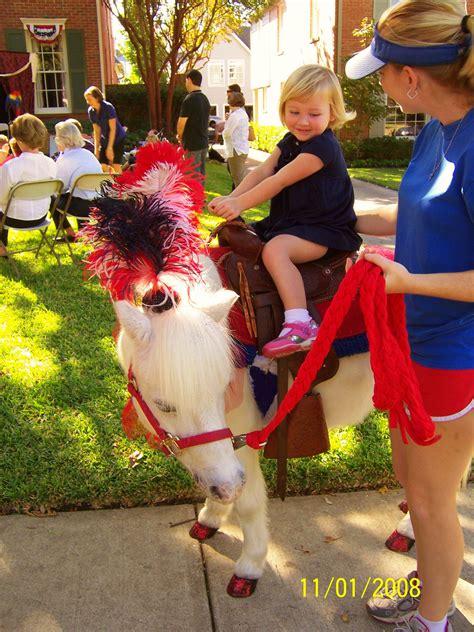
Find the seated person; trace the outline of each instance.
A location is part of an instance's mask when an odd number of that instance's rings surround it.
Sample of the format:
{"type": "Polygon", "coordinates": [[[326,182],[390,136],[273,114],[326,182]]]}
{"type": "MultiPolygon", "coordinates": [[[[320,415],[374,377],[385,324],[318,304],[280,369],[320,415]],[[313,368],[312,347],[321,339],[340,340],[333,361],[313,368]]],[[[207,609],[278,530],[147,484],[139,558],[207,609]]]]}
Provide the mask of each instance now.
{"type": "MultiPolygon", "coordinates": [[[[56,165],[52,159],[44,155],[39,149],[45,145],[48,137],[48,132],[42,121],[32,114],[27,113],[16,117],[11,126],[11,130],[21,151],[21,155],[3,165],[0,170],[0,215],[4,212],[10,189],[18,183],[36,180],[52,179],[56,178],[56,165]]],[[[13,201],[8,212],[8,224],[12,227],[22,228],[41,224],[46,217],[50,200],[48,196],[44,199],[28,201],[18,200],[13,201]]],[[[0,257],[7,257],[6,248],[8,241],[8,229],[4,228],[0,236],[0,257]]]]}
{"type": "Polygon", "coordinates": [[[8,161],[10,154],[10,147],[8,137],[2,134],[0,134],[0,166],[1,166],[7,161],[8,161]]]}
{"type": "MultiPolygon", "coordinates": [[[[92,173],[102,173],[102,168],[95,155],[84,148],[84,141],[78,128],[73,122],[63,121],[55,125],[56,136],[55,141],[61,153],[56,161],[57,171],[57,177],[63,181],[65,193],[61,195],[57,205],[63,209],[69,196],[68,190],[70,190],[74,182],[80,175],[92,173]]],[[[76,189],[69,210],[75,214],[86,219],[89,215],[91,200],[96,196],[95,192],[76,189]]],[[[63,221],[63,227],[67,235],[68,241],[74,241],[75,233],[66,216],[63,221]]],[[[56,210],[53,214],[54,224],[58,227],[61,214],[56,210]]],[[[78,220],[79,228],[82,223],[78,220]]]]}
{"type": "Polygon", "coordinates": [[[129,152],[127,156],[126,161],[122,167],[122,171],[126,171],[135,165],[136,159],[136,154],[139,149],[143,146],[151,143],[155,143],[160,141],[160,133],[154,129],[149,130],[147,135],[145,141],[140,141],[137,148],[136,147],[129,152]]]}
{"type": "Polygon", "coordinates": [[[66,119],[66,122],[71,123],[73,123],[79,130],[81,134],[85,144],[84,143],[84,148],[94,154],[94,145],[92,141],[89,139],[92,138],[84,134],[83,130],[83,126],[79,120],[72,118],[68,118],[70,119],[66,119]]]}

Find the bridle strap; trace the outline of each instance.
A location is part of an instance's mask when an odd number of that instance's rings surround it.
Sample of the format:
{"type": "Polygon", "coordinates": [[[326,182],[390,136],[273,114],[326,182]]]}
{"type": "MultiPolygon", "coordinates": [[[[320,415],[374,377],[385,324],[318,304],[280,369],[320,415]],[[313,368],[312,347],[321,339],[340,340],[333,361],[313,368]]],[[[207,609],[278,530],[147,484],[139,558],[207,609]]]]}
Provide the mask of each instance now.
{"type": "Polygon", "coordinates": [[[137,386],[132,369],[130,365],[128,373],[128,383],[127,387],[130,394],[136,401],[159,438],[158,446],[166,456],[172,455],[177,456],[184,449],[190,447],[209,443],[226,439],[233,439],[233,435],[231,431],[228,427],[183,438],[178,437],[169,433],[164,430],[143,398],[137,386]]]}

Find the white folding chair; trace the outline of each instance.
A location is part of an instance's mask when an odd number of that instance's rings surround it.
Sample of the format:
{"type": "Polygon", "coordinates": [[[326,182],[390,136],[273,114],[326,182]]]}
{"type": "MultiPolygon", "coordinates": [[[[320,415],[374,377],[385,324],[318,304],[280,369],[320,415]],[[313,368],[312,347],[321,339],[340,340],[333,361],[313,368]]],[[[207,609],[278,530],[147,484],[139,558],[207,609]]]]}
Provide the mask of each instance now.
{"type": "Polygon", "coordinates": [[[92,174],[82,174],[76,178],[64,203],[61,203],[61,207],[57,205],[55,210],[60,214],[60,217],[54,240],[54,248],[58,242],[58,237],[63,237],[68,247],[70,256],[73,262],[78,263],[75,258],[64,227],[64,222],[66,217],[71,217],[85,222],[89,218],[78,215],[74,213],[73,202],[74,194],[77,189],[98,193],[103,182],[108,181],[112,182],[114,179],[114,174],[100,173],[94,173],[92,174]]]}
{"type": "Polygon", "coordinates": [[[39,180],[24,182],[17,184],[11,188],[3,214],[0,220],[0,234],[4,227],[11,231],[19,231],[21,232],[39,230],[41,234],[41,239],[39,245],[32,247],[14,250],[9,250],[7,246],[0,241],[7,251],[8,260],[12,265],[18,278],[20,277],[18,268],[12,256],[26,252],[35,252],[35,259],[44,245],[45,244],[49,245],[49,250],[54,254],[59,265],[59,259],[54,251],[52,243],[47,236],[47,230],[52,220],[46,217],[42,223],[20,228],[9,225],[9,214],[13,201],[26,201],[45,200],[44,214],[46,215],[50,209],[51,203],[51,198],[53,198],[53,211],[63,187],[62,181],[58,179],[50,179],[46,180],[39,180]]]}

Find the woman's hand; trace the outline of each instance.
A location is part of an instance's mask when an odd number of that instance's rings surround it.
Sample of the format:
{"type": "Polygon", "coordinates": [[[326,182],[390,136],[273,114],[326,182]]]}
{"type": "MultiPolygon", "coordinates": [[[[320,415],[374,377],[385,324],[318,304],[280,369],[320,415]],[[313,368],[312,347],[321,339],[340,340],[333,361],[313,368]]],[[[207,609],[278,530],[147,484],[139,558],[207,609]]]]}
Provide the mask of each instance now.
{"type": "Polygon", "coordinates": [[[238,198],[234,198],[229,196],[224,196],[216,198],[209,203],[208,207],[211,212],[215,215],[219,216],[229,221],[230,221],[238,217],[243,209],[242,210],[238,202],[238,198]]]}
{"type": "Polygon", "coordinates": [[[406,268],[399,263],[386,258],[379,254],[370,251],[370,249],[365,249],[359,254],[358,261],[364,259],[378,266],[382,269],[385,280],[385,288],[387,294],[398,293],[410,293],[410,281],[412,276],[406,268]]]}
{"type": "Polygon", "coordinates": [[[109,147],[107,147],[105,153],[108,160],[113,164],[114,154],[113,148],[109,147]]]}

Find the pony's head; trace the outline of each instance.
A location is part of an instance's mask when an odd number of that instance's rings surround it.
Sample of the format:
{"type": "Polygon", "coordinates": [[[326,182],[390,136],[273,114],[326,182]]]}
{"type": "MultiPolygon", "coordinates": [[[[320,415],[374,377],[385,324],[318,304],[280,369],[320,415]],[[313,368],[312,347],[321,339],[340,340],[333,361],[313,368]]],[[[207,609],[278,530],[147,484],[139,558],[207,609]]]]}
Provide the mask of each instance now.
{"type": "MultiPolygon", "coordinates": [[[[180,299],[175,307],[160,313],[151,308],[136,307],[125,301],[116,302],[114,306],[121,328],[118,343],[119,360],[126,373],[132,365],[138,390],[162,428],[168,433],[183,438],[225,428],[224,395],[233,373],[232,345],[226,324],[226,316],[237,296],[232,292],[222,289],[214,293],[193,293],[180,299]]],[[[243,489],[244,472],[236,456],[230,438],[187,448],[176,456],[190,472],[207,496],[224,503],[233,502],[243,489]]],[[[141,410],[137,409],[142,425],[152,432],[152,428],[141,410]]]]}

